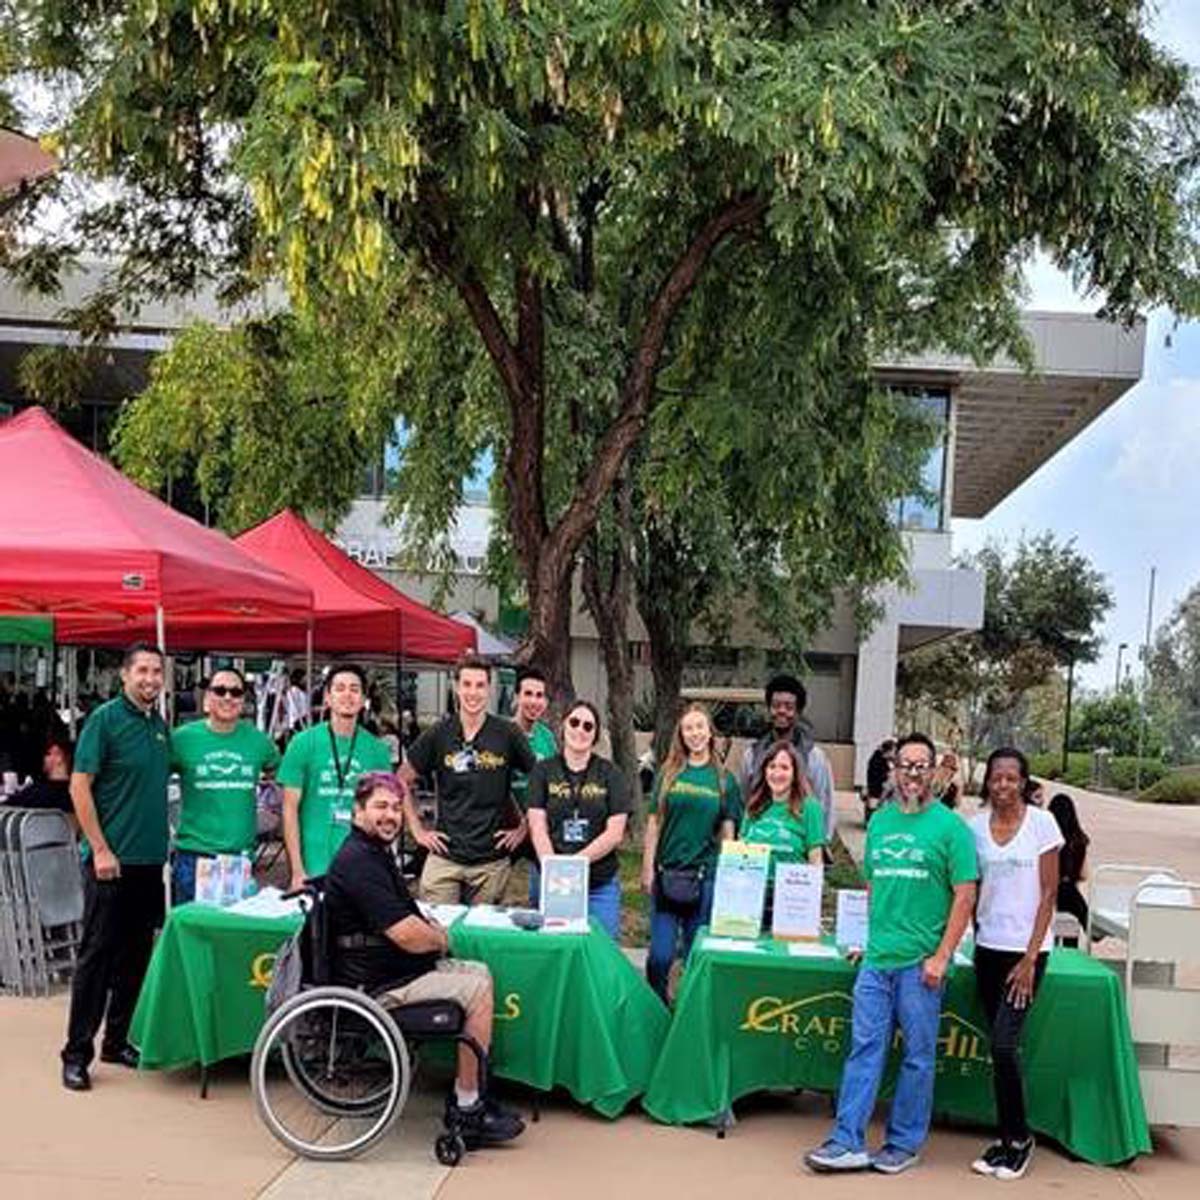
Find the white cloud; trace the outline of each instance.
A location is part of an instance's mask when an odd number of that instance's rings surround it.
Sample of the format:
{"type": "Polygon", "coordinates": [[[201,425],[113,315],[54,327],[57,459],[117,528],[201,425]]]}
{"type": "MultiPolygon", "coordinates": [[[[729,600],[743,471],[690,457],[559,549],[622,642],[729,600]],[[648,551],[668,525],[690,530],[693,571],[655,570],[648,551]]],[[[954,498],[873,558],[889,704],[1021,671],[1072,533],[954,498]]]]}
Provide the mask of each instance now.
{"type": "Polygon", "coordinates": [[[1165,385],[1140,396],[1129,411],[1134,420],[1123,422],[1116,459],[1108,473],[1111,482],[1149,498],[1183,502],[1183,493],[1194,489],[1198,478],[1197,467],[1200,462],[1200,377],[1175,377],[1165,385]]]}

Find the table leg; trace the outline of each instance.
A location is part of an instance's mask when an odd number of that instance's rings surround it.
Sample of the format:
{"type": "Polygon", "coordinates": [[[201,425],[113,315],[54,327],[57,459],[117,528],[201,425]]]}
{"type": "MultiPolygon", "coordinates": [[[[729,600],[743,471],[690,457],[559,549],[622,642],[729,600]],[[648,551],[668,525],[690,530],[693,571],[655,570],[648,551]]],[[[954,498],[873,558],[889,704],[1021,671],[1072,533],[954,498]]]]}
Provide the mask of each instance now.
{"type": "Polygon", "coordinates": [[[201,1087],[200,1088],[200,1099],[207,1099],[209,1078],[208,1069],[206,1065],[202,1065],[200,1072],[201,1087]]]}

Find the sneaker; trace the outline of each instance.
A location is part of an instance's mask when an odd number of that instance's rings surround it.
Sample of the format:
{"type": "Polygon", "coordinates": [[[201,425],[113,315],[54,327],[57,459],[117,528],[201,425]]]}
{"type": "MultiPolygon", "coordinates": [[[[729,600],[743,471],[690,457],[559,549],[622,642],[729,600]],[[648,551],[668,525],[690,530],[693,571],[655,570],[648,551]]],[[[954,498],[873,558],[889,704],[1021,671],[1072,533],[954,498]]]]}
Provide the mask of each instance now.
{"type": "Polygon", "coordinates": [[[873,1169],[882,1173],[893,1175],[901,1173],[914,1166],[918,1163],[919,1157],[916,1153],[907,1151],[894,1146],[885,1144],[876,1155],[871,1156],[870,1164],[873,1169]]]}
{"type": "Polygon", "coordinates": [[[854,1151],[833,1140],[829,1140],[804,1156],[804,1161],[812,1171],[826,1173],[863,1170],[870,1166],[871,1160],[865,1150],[854,1151]]]}
{"type": "Polygon", "coordinates": [[[994,1173],[996,1178],[1000,1180],[1015,1180],[1020,1178],[1026,1173],[1032,1160],[1034,1149],[1034,1139],[1031,1137],[1022,1142],[1014,1144],[1009,1148],[1004,1160],[996,1168],[994,1173]]]}
{"type": "Polygon", "coordinates": [[[461,1108],[453,1101],[447,1105],[446,1124],[448,1129],[461,1133],[469,1149],[486,1145],[495,1145],[513,1140],[524,1131],[525,1123],[517,1113],[502,1106],[491,1098],[486,1098],[467,1108],[461,1108]]]}
{"type": "Polygon", "coordinates": [[[989,1145],[980,1157],[975,1160],[970,1166],[973,1171],[982,1175],[993,1175],[999,1165],[1005,1161],[1010,1148],[1002,1141],[996,1141],[989,1145]]]}

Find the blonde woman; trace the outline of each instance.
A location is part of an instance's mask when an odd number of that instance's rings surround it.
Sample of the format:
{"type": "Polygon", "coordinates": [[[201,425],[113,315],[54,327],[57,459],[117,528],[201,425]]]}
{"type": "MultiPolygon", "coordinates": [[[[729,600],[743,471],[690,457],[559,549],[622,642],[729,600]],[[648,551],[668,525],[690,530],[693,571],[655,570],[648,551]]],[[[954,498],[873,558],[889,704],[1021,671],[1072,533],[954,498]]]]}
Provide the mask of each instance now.
{"type": "Polygon", "coordinates": [[[710,918],[716,857],[721,840],[733,837],[742,801],[736,780],[726,771],[715,754],[713,728],[707,711],[696,703],[685,708],[672,735],[670,747],[649,802],[643,854],[643,886],[651,898],[650,943],[646,972],[651,985],[665,1003],[671,966],[677,955],[686,961],[695,933],[710,918]]]}

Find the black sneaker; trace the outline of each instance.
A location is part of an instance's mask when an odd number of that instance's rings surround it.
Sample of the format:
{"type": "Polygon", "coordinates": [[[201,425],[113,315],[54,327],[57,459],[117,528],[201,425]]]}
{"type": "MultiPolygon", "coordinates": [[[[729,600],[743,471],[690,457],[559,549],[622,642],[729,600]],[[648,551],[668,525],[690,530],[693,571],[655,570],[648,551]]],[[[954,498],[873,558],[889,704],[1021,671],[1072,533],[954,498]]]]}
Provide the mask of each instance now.
{"type": "Polygon", "coordinates": [[[998,1167],[1006,1160],[1010,1149],[1003,1141],[996,1141],[989,1145],[980,1156],[970,1165],[973,1171],[982,1175],[993,1175],[998,1167]]]}
{"type": "Polygon", "coordinates": [[[1009,1147],[1006,1157],[996,1168],[994,1174],[998,1180],[1015,1180],[1021,1178],[1027,1171],[1033,1156],[1034,1148],[1034,1141],[1032,1137],[1009,1147]]]}
{"type": "Polygon", "coordinates": [[[524,1121],[513,1111],[502,1106],[491,1098],[486,1098],[467,1108],[460,1108],[453,1098],[447,1106],[447,1129],[461,1133],[469,1148],[485,1145],[495,1145],[513,1140],[525,1130],[524,1121]]]}

